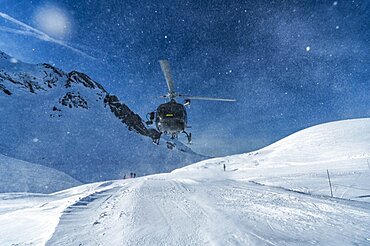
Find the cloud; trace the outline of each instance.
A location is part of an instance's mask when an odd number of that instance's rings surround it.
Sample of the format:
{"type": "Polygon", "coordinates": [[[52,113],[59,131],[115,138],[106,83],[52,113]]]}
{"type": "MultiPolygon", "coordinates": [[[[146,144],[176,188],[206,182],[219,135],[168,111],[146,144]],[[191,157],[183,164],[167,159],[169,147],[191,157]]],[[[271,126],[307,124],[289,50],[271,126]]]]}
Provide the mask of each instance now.
{"type": "Polygon", "coordinates": [[[11,33],[33,37],[43,41],[54,43],[64,47],[72,51],[90,59],[94,59],[95,60],[96,58],[78,49],[73,47],[69,44],[61,40],[54,38],[43,32],[23,22],[22,22],[7,14],[2,12],[0,12],[0,17],[4,19],[13,23],[22,28],[23,29],[17,29],[1,26],[0,25],[0,30],[10,33],[11,33]]]}

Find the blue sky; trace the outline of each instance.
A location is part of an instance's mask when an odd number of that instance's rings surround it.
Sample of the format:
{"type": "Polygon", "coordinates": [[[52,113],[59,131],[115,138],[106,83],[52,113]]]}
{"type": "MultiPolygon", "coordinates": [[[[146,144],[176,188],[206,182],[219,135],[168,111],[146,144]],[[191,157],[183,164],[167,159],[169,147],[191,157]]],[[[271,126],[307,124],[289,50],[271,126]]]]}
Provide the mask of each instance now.
{"type": "Polygon", "coordinates": [[[9,1],[0,1],[0,50],[27,62],[35,63],[48,62],[67,71],[74,70],[83,71],[100,83],[143,117],[164,101],[157,97],[166,93],[166,84],[158,63],[158,59],[168,59],[171,65],[176,88],[179,92],[192,95],[237,98],[237,103],[193,101],[188,113],[193,137],[193,149],[202,153],[212,155],[222,155],[245,152],[262,147],[296,131],[316,124],[336,120],[370,116],[370,28],[370,3],[366,1],[144,1],[93,0],[83,1],[68,0],[54,1],[9,1]],[[65,33],[60,33],[42,24],[48,21],[46,9],[59,10],[65,25],[65,33]]]}

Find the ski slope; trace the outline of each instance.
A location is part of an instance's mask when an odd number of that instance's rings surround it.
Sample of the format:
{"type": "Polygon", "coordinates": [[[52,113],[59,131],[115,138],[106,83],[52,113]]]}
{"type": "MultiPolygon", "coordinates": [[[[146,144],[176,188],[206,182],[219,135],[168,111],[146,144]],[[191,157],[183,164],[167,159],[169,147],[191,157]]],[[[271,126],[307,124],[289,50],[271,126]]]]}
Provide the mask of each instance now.
{"type": "Polygon", "coordinates": [[[261,150],[251,153],[207,160],[164,174],[160,174],[131,179],[102,182],[84,185],[48,195],[20,193],[0,194],[0,245],[195,245],[370,245],[370,170],[367,164],[370,152],[370,118],[329,123],[313,127],[294,134],[261,150]],[[330,196],[326,170],[329,170],[332,179],[334,196],[330,196]],[[227,171],[222,171],[225,163],[227,171]]]}

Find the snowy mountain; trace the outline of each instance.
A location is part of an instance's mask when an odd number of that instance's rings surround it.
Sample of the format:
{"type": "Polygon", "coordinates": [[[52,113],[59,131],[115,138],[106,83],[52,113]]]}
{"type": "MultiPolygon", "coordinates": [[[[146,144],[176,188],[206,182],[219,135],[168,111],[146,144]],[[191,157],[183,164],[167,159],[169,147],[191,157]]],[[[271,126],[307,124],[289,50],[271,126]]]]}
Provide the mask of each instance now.
{"type": "Polygon", "coordinates": [[[11,158],[0,154],[0,193],[11,192],[47,193],[50,193],[80,185],[82,184],[66,174],[51,168],[40,165],[22,161],[11,158]]]}
{"type": "Polygon", "coordinates": [[[17,194],[0,194],[0,244],[9,245],[22,245],[26,244],[47,245],[312,245],[368,245],[370,241],[369,227],[370,223],[370,168],[366,162],[370,157],[370,119],[357,119],[324,124],[303,130],[260,150],[250,153],[207,160],[164,174],[159,174],[133,179],[90,184],[84,185],[49,195],[17,194]],[[326,170],[329,170],[334,190],[332,198],[330,194],[326,170]],[[225,163],[226,171],[222,170],[225,163]]]}
{"type": "Polygon", "coordinates": [[[115,96],[108,93],[101,85],[82,73],[75,71],[67,73],[48,64],[35,65],[23,63],[1,52],[0,53],[0,153],[7,156],[57,169],[82,182],[90,182],[121,178],[131,172],[141,175],[168,171],[205,158],[196,154],[178,141],[175,148],[168,149],[165,140],[158,147],[152,143],[158,134],[156,130],[147,128],[140,117],[131,110],[115,96]]]}

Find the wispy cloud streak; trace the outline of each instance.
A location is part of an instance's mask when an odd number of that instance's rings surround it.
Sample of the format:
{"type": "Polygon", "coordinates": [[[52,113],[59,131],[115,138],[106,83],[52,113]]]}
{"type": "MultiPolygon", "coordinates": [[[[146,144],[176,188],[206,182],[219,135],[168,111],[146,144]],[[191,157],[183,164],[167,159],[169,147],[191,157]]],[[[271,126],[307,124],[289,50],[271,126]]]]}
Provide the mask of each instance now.
{"type": "Polygon", "coordinates": [[[95,60],[96,58],[90,55],[89,55],[82,51],[73,47],[67,43],[61,40],[56,39],[41,31],[27,24],[12,17],[5,13],[1,12],[0,13],[0,17],[15,24],[23,29],[23,30],[16,29],[2,26],[0,26],[0,30],[11,33],[28,36],[34,37],[41,40],[57,44],[69,49],[76,53],[95,60]]]}

